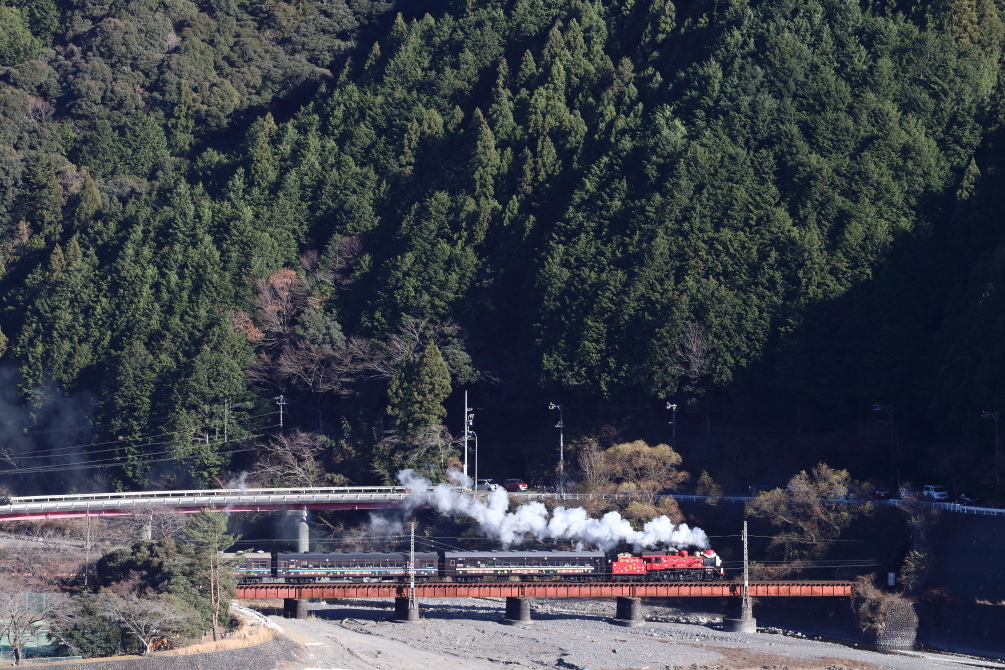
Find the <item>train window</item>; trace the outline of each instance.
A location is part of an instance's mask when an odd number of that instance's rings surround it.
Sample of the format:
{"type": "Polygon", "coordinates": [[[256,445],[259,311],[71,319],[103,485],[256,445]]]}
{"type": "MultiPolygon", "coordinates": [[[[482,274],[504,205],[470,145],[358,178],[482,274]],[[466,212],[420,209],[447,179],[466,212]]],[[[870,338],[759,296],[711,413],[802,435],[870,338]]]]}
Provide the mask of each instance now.
{"type": "Polygon", "coordinates": [[[450,565],[453,566],[455,565],[455,559],[450,559],[450,565]]]}

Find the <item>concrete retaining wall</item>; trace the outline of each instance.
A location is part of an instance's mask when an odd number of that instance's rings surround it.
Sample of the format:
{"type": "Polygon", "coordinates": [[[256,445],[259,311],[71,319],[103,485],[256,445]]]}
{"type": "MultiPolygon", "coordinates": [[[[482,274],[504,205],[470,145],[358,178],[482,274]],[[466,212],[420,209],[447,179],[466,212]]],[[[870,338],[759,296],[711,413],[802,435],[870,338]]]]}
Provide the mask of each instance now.
{"type": "Polygon", "coordinates": [[[921,621],[917,641],[921,646],[994,658],[1005,658],[1005,603],[1005,589],[1005,518],[944,514],[938,523],[935,554],[926,584],[929,596],[918,605],[921,621]],[[930,589],[938,589],[949,598],[945,599],[930,589]]]}

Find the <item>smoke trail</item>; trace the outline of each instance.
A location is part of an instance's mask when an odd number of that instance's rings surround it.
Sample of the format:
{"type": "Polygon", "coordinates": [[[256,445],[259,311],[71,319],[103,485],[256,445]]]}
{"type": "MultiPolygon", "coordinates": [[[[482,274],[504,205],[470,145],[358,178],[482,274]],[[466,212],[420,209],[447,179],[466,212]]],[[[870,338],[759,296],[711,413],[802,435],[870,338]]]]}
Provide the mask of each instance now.
{"type": "Polygon", "coordinates": [[[15,495],[50,494],[65,493],[71,490],[87,491],[97,486],[105,491],[102,482],[88,480],[92,472],[84,467],[88,461],[84,446],[92,441],[95,434],[90,421],[90,414],[97,404],[96,398],[86,391],[65,396],[51,380],[32,389],[32,403],[26,402],[19,390],[24,378],[14,364],[4,363],[0,365],[0,447],[5,457],[0,469],[0,485],[15,495]],[[45,469],[45,472],[29,472],[33,469],[45,469]]]}
{"type": "MultiPolygon", "coordinates": [[[[603,551],[609,551],[622,542],[632,545],[636,551],[662,543],[677,548],[692,547],[703,549],[709,546],[707,535],[699,528],[690,529],[685,523],[677,527],[667,516],[661,516],[646,523],[641,532],[633,529],[630,522],[614,511],[607,513],[600,518],[591,518],[584,508],[557,507],[550,514],[541,502],[531,500],[510,513],[508,493],[501,488],[491,492],[487,503],[479,498],[464,495],[446,483],[432,487],[430,482],[409,469],[399,472],[398,479],[411,493],[407,501],[408,508],[413,509],[422,505],[431,505],[443,514],[452,515],[462,514],[476,520],[485,536],[499,540],[504,547],[531,537],[539,541],[552,540],[570,540],[581,546],[591,546],[603,551]]],[[[459,483],[464,477],[458,473],[449,473],[459,483]]]]}
{"type": "Polygon", "coordinates": [[[239,475],[235,476],[232,475],[223,488],[234,490],[239,490],[242,492],[246,492],[248,488],[248,479],[249,473],[246,471],[242,471],[239,475]]]}

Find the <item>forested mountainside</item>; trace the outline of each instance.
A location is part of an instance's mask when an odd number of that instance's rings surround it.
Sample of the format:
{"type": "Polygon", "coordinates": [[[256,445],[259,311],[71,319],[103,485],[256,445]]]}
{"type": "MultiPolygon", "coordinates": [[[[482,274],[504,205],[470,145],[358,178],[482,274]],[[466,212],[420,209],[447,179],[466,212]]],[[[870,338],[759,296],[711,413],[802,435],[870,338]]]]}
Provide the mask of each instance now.
{"type": "MultiPolygon", "coordinates": [[[[732,463],[754,443],[815,460],[820,441],[854,444],[862,476],[890,474],[891,440],[906,477],[941,472],[993,486],[993,429],[980,413],[1005,408],[1001,138],[1005,107],[999,69],[1005,31],[999,0],[679,0],[496,0],[423,3],[349,0],[0,0],[0,233],[3,355],[11,369],[8,415],[20,401],[29,436],[69,399],[88,408],[94,442],[71,460],[81,486],[213,483],[250,468],[275,482],[301,480],[283,474],[282,458],[318,464],[312,481],[371,482],[457,453],[443,422],[460,432],[464,388],[479,396],[479,418],[497,430],[494,461],[520,475],[556,465],[547,402],[564,403],[566,430],[579,437],[642,434],[658,422],[666,439],[665,401],[679,402],[682,432],[732,463]],[[279,395],[287,428],[306,432],[274,438],[279,395]]],[[[6,444],[13,463],[71,480],[64,445],[20,438],[6,444]]]]}

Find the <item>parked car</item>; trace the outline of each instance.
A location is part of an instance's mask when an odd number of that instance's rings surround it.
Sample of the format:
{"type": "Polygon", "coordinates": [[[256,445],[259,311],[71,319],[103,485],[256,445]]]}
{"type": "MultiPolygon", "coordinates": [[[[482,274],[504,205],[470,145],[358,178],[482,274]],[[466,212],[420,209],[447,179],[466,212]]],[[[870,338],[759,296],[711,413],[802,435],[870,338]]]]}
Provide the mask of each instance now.
{"type": "Polygon", "coordinates": [[[964,493],[960,493],[955,502],[958,504],[966,506],[973,506],[977,504],[977,499],[968,496],[964,493]]]}
{"type": "Polygon", "coordinates": [[[529,490],[527,484],[522,481],[524,480],[517,478],[509,478],[504,481],[503,486],[508,492],[521,492],[529,490]]]}
{"type": "Polygon", "coordinates": [[[499,488],[499,484],[492,479],[478,479],[475,489],[477,491],[494,491],[499,488]]]}
{"type": "Polygon", "coordinates": [[[891,491],[889,487],[885,485],[879,485],[874,488],[873,494],[876,498],[883,499],[889,499],[891,496],[891,491]]]}
{"type": "Polygon", "coordinates": [[[943,486],[928,484],[923,486],[922,497],[939,501],[944,501],[949,499],[948,491],[943,486]]]}

